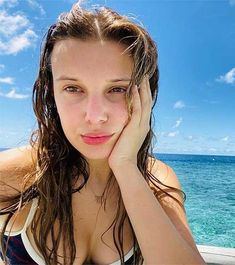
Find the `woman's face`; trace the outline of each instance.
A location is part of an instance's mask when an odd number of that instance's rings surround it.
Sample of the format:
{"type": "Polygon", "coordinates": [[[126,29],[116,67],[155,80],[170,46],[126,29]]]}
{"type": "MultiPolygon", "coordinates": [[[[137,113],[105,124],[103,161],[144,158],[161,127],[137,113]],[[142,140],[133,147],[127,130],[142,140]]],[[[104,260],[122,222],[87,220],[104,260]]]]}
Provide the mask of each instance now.
{"type": "Polygon", "coordinates": [[[106,159],[110,154],[124,127],[128,121],[128,114],[125,97],[130,82],[133,66],[133,61],[131,57],[126,54],[122,54],[126,47],[114,42],[108,41],[83,41],[76,39],[68,39],[57,42],[53,50],[51,58],[55,101],[63,130],[70,143],[82,154],[88,159],[106,159]]]}

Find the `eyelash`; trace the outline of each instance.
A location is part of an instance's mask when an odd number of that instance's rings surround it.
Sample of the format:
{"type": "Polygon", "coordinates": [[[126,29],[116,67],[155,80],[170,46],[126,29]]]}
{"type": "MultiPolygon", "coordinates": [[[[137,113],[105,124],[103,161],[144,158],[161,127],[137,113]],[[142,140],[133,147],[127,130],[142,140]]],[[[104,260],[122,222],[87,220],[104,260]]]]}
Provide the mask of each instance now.
{"type": "Polygon", "coordinates": [[[127,89],[123,87],[115,87],[110,90],[118,89],[122,89],[122,92],[125,93],[127,92],[127,89]]]}
{"type": "Polygon", "coordinates": [[[79,89],[79,88],[72,86],[67,86],[69,87],[65,87],[64,90],[69,93],[74,93],[77,92],[73,90],[78,89],[79,89]],[[68,89],[71,89],[71,87],[73,91],[69,91],[68,89]]]}
{"type": "MultiPolygon", "coordinates": [[[[70,86],[69,86],[64,89],[64,90],[69,93],[74,93],[78,92],[79,94],[79,91],[75,91],[76,89],[80,89],[78,87],[70,86]],[[71,87],[73,91],[69,91],[68,89],[71,89],[71,87]]],[[[120,93],[126,93],[127,91],[127,89],[123,87],[115,87],[113,88],[109,91],[109,92],[115,89],[120,89],[123,91],[121,92],[120,93]]],[[[115,93],[119,93],[120,92],[113,92],[115,93]]]]}

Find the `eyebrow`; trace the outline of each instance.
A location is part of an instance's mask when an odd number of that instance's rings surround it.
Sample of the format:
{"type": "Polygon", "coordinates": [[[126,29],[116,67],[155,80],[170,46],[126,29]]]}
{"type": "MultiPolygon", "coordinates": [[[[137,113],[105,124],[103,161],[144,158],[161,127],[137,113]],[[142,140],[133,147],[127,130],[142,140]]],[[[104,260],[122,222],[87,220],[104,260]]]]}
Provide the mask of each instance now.
{"type": "MultiPolygon", "coordinates": [[[[55,79],[57,81],[61,81],[65,80],[72,81],[82,81],[78,79],[73,77],[65,76],[62,75],[55,79]]],[[[129,78],[123,77],[125,78],[118,78],[107,80],[105,81],[110,82],[115,82],[126,81],[130,82],[132,80],[129,78]]]]}

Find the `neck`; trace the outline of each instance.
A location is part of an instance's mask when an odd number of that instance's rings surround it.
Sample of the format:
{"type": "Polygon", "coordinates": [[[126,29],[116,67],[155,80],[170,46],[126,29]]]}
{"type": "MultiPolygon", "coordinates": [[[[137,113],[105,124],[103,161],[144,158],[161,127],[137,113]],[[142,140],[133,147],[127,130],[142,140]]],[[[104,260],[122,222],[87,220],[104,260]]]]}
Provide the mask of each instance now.
{"type": "Polygon", "coordinates": [[[89,176],[89,182],[96,186],[100,186],[100,187],[104,186],[105,187],[109,178],[110,172],[111,174],[111,170],[110,168],[107,160],[88,160],[87,163],[88,161],[90,175],[89,176]]]}
{"type": "MultiPolygon", "coordinates": [[[[86,185],[88,190],[94,195],[97,201],[97,202],[101,199],[101,195],[102,195],[105,189],[110,178],[111,169],[110,168],[107,160],[88,160],[89,167],[89,171],[90,173],[88,181],[86,185]]],[[[114,177],[114,179],[112,179],[110,185],[112,191],[113,192],[109,193],[108,197],[114,197],[116,193],[117,189],[117,184],[114,177]]]]}

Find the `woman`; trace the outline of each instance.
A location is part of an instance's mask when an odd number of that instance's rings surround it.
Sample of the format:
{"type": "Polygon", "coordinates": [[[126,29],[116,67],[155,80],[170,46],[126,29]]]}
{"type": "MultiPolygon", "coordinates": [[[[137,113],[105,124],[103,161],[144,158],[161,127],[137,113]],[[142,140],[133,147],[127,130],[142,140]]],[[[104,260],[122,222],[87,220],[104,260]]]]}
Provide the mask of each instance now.
{"type": "Polygon", "coordinates": [[[63,14],[55,24],[51,26],[47,33],[41,56],[39,73],[33,89],[33,104],[38,123],[38,130],[31,138],[31,147],[1,152],[1,195],[2,257],[7,264],[144,264],[173,264],[205,264],[197,249],[188,225],[183,205],[184,200],[178,179],[170,167],[152,158],[150,146],[153,134],[152,129],[152,109],[157,99],[158,82],[157,51],[153,41],[145,30],[135,23],[107,8],[102,8],[92,11],[83,9],[76,3],[68,14],[63,14]]]}

